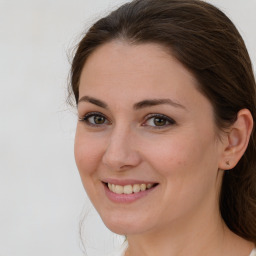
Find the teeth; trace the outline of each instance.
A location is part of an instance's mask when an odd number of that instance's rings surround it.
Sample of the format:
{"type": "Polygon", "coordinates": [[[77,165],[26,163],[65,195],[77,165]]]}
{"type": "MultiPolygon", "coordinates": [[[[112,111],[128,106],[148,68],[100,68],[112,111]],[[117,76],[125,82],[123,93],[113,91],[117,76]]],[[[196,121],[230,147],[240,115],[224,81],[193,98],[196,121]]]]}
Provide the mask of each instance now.
{"type": "Polygon", "coordinates": [[[115,192],[118,194],[122,194],[123,192],[123,187],[118,185],[115,185],[115,192]]]}
{"type": "Polygon", "coordinates": [[[149,189],[154,185],[152,184],[148,184],[146,185],[147,189],[149,189]]]}
{"type": "Polygon", "coordinates": [[[140,187],[141,191],[145,191],[146,189],[146,184],[141,184],[140,187]]]}
{"type": "Polygon", "coordinates": [[[120,194],[128,194],[137,193],[141,191],[146,191],[144,190],[149,189],[153,187],[153,184],[142,184],[126,185],[124,186],[112,184],[108,183],[108,186],[109,190],[115,193],[120,194]]]}
{"type": "Polygon", "coordinates": [[[133,184],[133,192],[136,193],[140,192],[141,189],[139,184],[135,184],[134,186],[133,184]]]}
{"type": "Polygon", "coordinates": [[[124,195],[125,194],[131,194],[133,191],[133,186],[131,185],[125,185],[123,188],[124,195]]]}

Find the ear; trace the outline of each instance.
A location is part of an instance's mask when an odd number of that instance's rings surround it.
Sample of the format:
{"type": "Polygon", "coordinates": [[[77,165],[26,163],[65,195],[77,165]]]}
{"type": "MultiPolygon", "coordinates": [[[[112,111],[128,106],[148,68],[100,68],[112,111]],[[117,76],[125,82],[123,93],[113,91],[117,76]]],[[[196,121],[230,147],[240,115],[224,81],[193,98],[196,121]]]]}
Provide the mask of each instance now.
{"type": "Polygon", "coordinates": [[[238,112],[237,116],[237,120],[232,125],[229,129],[229,131],[227,134],[226,143],[224,143],[223,153],[219,163],[219,169],[226,170],[234,168],[243,155],[247,148],[252,130],[253,128],[253,119],[251,113],[248,109],[243,109],[238,112]]]}

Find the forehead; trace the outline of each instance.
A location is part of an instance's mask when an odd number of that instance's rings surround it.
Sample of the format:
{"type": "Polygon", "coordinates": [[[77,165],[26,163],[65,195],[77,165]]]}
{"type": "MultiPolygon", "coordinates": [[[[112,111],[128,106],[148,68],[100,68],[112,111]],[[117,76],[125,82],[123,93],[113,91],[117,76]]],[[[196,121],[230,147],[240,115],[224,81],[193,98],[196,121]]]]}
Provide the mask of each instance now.
{"type": "Polygon", "coordinates": [[[101,75],[106,75],[117,72],[121,73],[128,72],[135,74],[146,75],[149,76],[149,71],[151,71],[150,74],[154,75],[156,73],[162,73],[166,72],[171,73],[176,73],[178,69],[182,75],[188,77],[195,82],[193,75],[187,70],[183,66],[183,65],[170,54],[168,53],[166,48],[158,44],[153,43],[149,43],[134,45],[121,41],[116,40],[108,43],[104,44],[96,49],[88,58],[83,68],[82,74],[90,72],[91,75],[100,72],[101,75]],[[167,68],[162,68],[165,66],[167,68]]]}
{"type": "Polygon", "coordinates": [[[79,92],[80,98],[84,95],[95,96],[90,94],[96,94],[106,99],[113,97],[118,94],[119,100],[126,100],[130,96],[134,101],[142,99],[140,98],[164,97],[168,96],[176,98],[176,101],[182,100],[185,101],[189,100],[185,95],[190,94],[190,98],[199,93],[197,89],[197,82],[193,75],[177,60],[171,54],[167,53],[166,49],[160,45],[151,43],[145,44],[133,45],[120,41],[112,41],[101,46],[92,53],[87,60],[83,68],[80,80],[79,92]]]}

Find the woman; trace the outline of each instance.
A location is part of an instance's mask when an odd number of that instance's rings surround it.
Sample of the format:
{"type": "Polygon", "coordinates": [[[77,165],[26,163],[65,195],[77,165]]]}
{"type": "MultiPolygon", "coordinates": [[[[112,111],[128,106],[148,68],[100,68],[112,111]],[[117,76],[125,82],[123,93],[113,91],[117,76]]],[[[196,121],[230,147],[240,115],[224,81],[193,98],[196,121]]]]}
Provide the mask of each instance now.
{"type": "Polygon", "coordinates": [[[224,255],[241,256],[256,255],[254,248],[256,241],[256,152],[254,123],[256,119],[256,107],[255,81],[249,56],[243,41],[237,30],[232,23],[220,10],[202,1],[194,0],[137,0],[126,4],[94,24],[79,44],[72,64],[70,89],[75,98],[78,110],[78,120],[75,144],[75,157],[84,187],[87,193],[106,226],[113,232],[127,236],[125,247],[117,255],[145,255],[192,256],[205,255],[209,256],[224,255]]]}

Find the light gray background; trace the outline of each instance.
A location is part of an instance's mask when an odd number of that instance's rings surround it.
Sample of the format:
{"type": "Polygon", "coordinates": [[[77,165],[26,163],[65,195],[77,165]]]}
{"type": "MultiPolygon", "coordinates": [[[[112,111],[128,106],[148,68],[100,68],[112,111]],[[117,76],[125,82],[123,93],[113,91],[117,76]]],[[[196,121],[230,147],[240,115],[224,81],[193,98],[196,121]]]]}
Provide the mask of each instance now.
{"type": "MultiPolygon", "coordinates": [[[[0,0],[0,179],[0,256],[76,256],[83,255],[79,232],[79,222],[87,212],[84,235],[87,251],[89,256],[105,255],[105,251],[110,251],[120,243],[121,239],[111,234],[104,226],[94,211],[90,210],[90,204],[83,190],[73,157],[73,143],[76,120],[75,110],[69,109],[65,103],[67,80],[70,65],[67,56],[80,37],[81,33],[93,22],[113,8],[127,1],[115,0],[79,0],[75,1],[67,0],[0,0]]],[[[227,13],[235,23],[245,39],[249,52],[255,65],[256,61],[256,35],[255,31],[256,19],[256,0],[214,0],[209,2],[214,3],[227,13]]]]}

